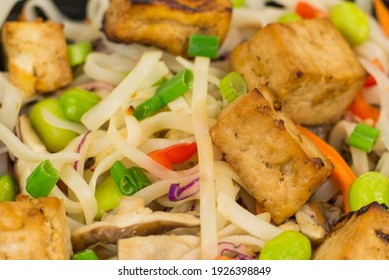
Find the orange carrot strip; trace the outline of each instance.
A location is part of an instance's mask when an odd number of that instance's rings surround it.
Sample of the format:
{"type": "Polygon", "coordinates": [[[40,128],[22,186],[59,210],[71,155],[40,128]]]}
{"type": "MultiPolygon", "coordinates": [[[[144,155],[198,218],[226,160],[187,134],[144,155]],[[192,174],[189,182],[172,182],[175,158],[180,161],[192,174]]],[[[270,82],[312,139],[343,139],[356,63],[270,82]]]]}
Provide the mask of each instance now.
{"type": "Polygon", "coordinates": [[[385,4],[382,0],[374,0],[374,5],[377,18],[384,33],[389,37],[389,11],[385,4]]]}
{"type": "Polygon", "coordinates": [[[235,259],[224,256],[219,256],[214,259],[216,260],[233,260],[235,259]]]}
{"type": "Polygon", "coordinates": [[[298,127],[302,133],[312,140],[312,141],[329,160],[333,163],[334,167],[331,176],[338,185],[343,195],[344,201],[344,209],[346,213],[349,212],[348,194],[352,184],[356,177],[353,172],[349,166],[338,152],[331,146],[326,142],[312,132],[302,126],[298,126],[298,127]]]}
{"type": "Polygon", "coordinates": [[[379,117],[380,111],[379,109],[369,104],[365,99],[362,93],[361,92],[356,95],[356,96],[352,104],[350,105],[349,110],[355,115],[364,120],[367,119],[371,119],[376,123],[379,117]]]}
{"type": "Polygon", "coordinates": [[[324,12],[310,4],[306,2],[302,1],[300,2],[298,2],[295,9],[295,12],[305,19],[309,19],[323,17],[327,17],[327,16],[324,12]]]}

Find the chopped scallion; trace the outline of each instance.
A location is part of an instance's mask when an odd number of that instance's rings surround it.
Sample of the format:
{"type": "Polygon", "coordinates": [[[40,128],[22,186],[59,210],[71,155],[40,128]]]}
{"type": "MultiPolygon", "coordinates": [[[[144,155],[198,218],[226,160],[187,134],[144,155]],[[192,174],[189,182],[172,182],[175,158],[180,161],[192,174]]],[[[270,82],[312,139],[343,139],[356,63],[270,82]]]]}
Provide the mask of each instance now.
{"type": "Polygon", "coordinates": [[[131,195],[144,188],[148,186],[152,183],[150,181],[144,173],[139,167],[132,167],[128,169],[128,179],[130,184],[128,184],[121,189],[122,193],[126,195],[131,195]]]}
{"type": "Polygon", "coordinates": [[[131,195],[135,193],[141,189],[151,184],[150,180],[147,177],[139,167],[132,167],[128,169],[125,167],[121,161],[116,161],[112,166],[110,170],[111,177],[124,195],[131,195]]]}
{"type": "Polygon", "coordinates": [[[229,103],[239,96],[244,94],[247,93],[247,85],[245,79],[238,73],[233,71],[233,72],[228,73],[221,81],[219,85],[219,89],[222,95],[226,100],[229,103]]]}
{"type": "Polygon", "coordinates": [[[354,147],[369,153],[371,152],[380,134],[380,130],[371,126],[366,125],[361,123],[360,123],[356,125],[356,126],[348,139],[348,144],[352,147],[354,147]]]}
{"type": "Polygon", "coordinates": [[[87,55],[92,51],[92,43],[88,41],[84,41],[86,42],[80,42],[68,45],[67,48],[68,58],[70,66],[75,66],[83,64],[86,60],[87,55]]]}
{"type": "Polygon", "coordinates": [[[200,34],[192,34],[189,39],[189,42],[188,55],[192,57],[196,56],[200,56],[212,58],[217,58],[218,56],[219,42],[219,37],[215,36],[200,34]]]}
{"type": "Polygon", "coordinates": [[[135,108],[134,117],[138,119],[138,120],[142,120],[153,114],[157,112],[165,106],[170,102],[181,96],[190,90],[192,86],[193,78],[193,74],[189,69],[184,69],[168,80],[164,82],[158,87],[154,96],[148,99],[140,104],[135,108]]]}
{"type": "Polygon", "coordinates": [[[26,185],[26,189],[29,194],[34,198],[43,197],[47,197],[53,188],[60,178],[60,174],[58,170],[54,168],[50,160],[45,160],[40,163],[30,175],[27,179],[26,185]]]}
{"type": "Polygon", "coordinates": [[[76,253],[72,256],[72,260],[99,260],[98,256],[96,254],[93,250],[89,249],[85,249],[76,253]]]}

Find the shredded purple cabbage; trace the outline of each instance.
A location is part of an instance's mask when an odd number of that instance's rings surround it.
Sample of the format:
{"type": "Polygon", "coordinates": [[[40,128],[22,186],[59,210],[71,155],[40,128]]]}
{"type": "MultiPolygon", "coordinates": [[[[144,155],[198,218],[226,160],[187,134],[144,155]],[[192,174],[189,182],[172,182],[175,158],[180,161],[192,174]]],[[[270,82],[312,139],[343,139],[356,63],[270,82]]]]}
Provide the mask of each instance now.
{"type": "Polygon", "coordinates": [[[256,253],[251,251],[247,246],[243,244],[235,245],[234,243],[230,242],[219,242],[218,245],[218,250],[219,255],[223,255],[239,260],[248,260],[257,259],[257,257],[256,253]]]}
{"type": "Polygon", "coordinates": [[[200,187],[199,180],[198,178],[182,187],[181,187],[179,183],[175,183],[170,185],[169,191],[168,194],[168,199],[171,201],[179,201],[189,197],[195,194],[199,191],[200,187]]]}
{"type": "MultiPolygon", "coordinates": [[[[79,144],[78,145],[76,152],[79,153],[80,153],[82,147],[85,142],[87,137],[91,131],[92,130],[88,130],[84,135],[81,140],[79,144]]],[[[73,167],[76,171],[78,167],[78,160],[74,162],[73,167]]]]}

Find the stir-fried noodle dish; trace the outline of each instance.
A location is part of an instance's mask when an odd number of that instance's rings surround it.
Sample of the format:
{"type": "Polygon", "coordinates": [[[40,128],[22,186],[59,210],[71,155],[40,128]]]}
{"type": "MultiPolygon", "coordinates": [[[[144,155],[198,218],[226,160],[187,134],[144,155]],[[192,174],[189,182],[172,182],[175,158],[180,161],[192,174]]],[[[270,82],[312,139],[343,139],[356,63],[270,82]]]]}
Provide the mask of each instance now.
{"type": "Polygon", "coordinates": [[[169,259],[305,260],[330,259],[389,259],[389,52],[389,2],[381,0],[279,0],[275,1],[255,0],[165,0],[87,0],[82,18],[71,17],[55,0],[2,0],[0,12],[1,40],[0,109],[0,259],[169,259]]]}

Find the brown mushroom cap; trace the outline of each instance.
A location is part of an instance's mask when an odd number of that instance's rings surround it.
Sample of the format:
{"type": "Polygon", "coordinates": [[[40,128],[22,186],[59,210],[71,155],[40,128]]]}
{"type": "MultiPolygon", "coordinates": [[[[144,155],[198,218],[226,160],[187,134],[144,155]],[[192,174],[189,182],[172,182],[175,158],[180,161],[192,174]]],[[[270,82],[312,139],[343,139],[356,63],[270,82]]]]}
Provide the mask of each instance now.
{"type": "Polygon", "coordinates": [[[191,228],[200,226],[200,220],[196,213],[172,213],[160,211],[154,211],[144,206],[143,199],[136,197],[124,197],[121,202],[116,212],[107,215],[103,217],[102,221],[90,224],[77,229],[72,234],[72,242],[75,251],[84,249],[91,245],[99,242],[103,243],[114,244],[121,239],[136,236],[145,236],[149,235],[162,234],[176,228],[185,227],[191,228]]]}

